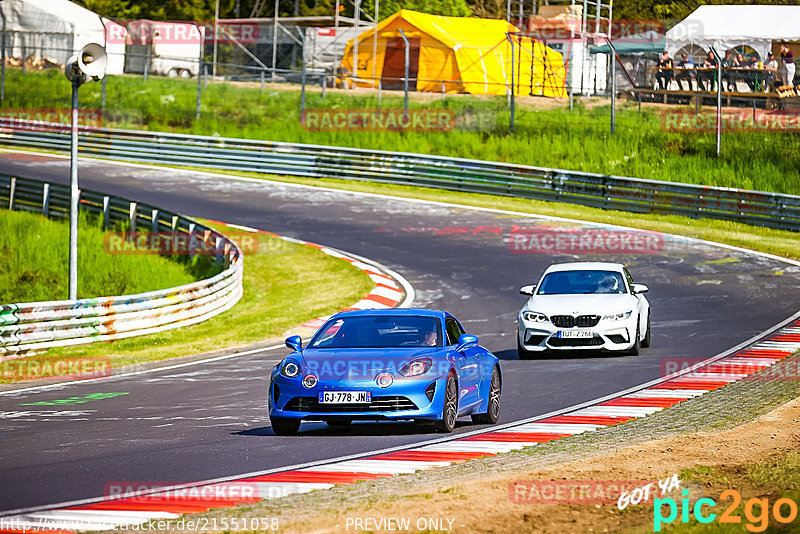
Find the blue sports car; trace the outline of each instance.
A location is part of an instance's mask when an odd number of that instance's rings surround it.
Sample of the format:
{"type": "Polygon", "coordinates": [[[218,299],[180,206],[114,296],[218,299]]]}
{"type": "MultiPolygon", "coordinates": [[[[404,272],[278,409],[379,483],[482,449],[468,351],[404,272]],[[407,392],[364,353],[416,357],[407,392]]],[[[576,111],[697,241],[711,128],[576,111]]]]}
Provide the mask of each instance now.
{"type": "Polygon", "coordinates": [[[299,336],[288,337],[285,344],[294,351],[273,368],[269,390],[270,423],[276,435],[296,434],[302,420],[321,420],[333,424],[348,424],[354,420],[399,420],[432,421],[439,432],[452,432],[458,417],[470,415],[474,423],[495,424],[499,415],[502,378],[499,360],[489,351],[478,344],[478,337],[466,334],[460,323],[447,312],[422,309],[391,309],[341,312],[331,317],[314,335],[307,346],[303,347],[299,336]]]}

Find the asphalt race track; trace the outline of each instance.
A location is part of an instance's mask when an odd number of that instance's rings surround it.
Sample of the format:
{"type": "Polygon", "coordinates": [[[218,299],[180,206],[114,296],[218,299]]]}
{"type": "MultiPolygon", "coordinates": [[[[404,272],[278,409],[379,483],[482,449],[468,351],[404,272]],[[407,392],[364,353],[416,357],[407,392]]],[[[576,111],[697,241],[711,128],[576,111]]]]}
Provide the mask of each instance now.
{"type": "MultiPolygon", "coordinates": [[[[660,377],[665,358],[699,358],[717,355],[796,313],[800,268],[767,258],[658,235],[654,247],[641,253],[584,253],[580,259],[626,262],[637,281],[648,284],[653,316],[652,346],[637,357],[587,357],[518,361],[515,344],[516,314],[524,300],[517,288],[536,281],[547,264],[579,258],[569,253],[545,254],[513,249],[517,236],[542,236],[548,226],[574,227],[578,225],[468,209],[265,182],[225,180],[196,173],[85,161],[80,164],[81,186],[148,203],[188,215],[246,225],[326,245],[373,259],[405,276],[417,290],[416,306],[448,309],[463,321],[465,328],[501,358],[505,377],[500,422],[508,422],[564,408],[660,377]]],[[[276,437],[268,426],[266,393],[270,369],[289,350],[280,350],[136,376],[60,387],[50,390],[0,396],[0,512],[102,496],[107,484],[123,482],[180,483],[264,470],[423,441],[442,435],[416,434],[411,424],[355,424],[350,432],[328,429],[324,423],[304,423],[299,437],[276,437]],[[72,406],[32,406],[27,403],[83,396],[96,393],[126,393],[115,397],[72,406]]],[[[68,183],[67,159],[19,154],[1,154],[0,173],[68,183]]],[[[465,419],[456,432],[474,429],[465,419]]]]}

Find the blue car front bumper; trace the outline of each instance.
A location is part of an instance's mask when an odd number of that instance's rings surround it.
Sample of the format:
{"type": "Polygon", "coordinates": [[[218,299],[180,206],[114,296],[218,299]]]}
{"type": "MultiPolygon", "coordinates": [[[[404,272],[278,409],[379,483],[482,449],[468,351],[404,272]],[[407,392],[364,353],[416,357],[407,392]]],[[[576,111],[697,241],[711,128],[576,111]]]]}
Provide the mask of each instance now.
{"type": "Polygon", "coordinates": [[[425,376],[409,378],[396,377],[391,385],[384,388],[377,386],[375,380],[321,380],[312,388],[303,387],[302,377],[288,378],[279,373],[274,373],[269,386],[269,401],[270,417],[312,420],[323,420],[344,418],[366,420],[395,419],[441,419],[445,390],[445,376],[425,376]],[[324,404],[319,402],[319,394],[324,391],[367,391],[371,393],[371,404],[324,404]]]}

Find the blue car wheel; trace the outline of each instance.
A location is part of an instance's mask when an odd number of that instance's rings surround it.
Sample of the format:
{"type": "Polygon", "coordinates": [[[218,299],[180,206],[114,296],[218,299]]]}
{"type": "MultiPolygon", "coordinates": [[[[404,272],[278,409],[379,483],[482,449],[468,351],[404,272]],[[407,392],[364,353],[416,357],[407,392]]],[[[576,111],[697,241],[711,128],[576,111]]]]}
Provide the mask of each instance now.
{"type": "Polygon", "coordinates": [[[458,390],[455,378],[452,374],[447,377],[442,416],[441,420],[435,420],[435,426],[437,431],[445,433],[450,433],[454,430],[456,422],[458,409],[457,402],[458,390]]]}
{"type": "Polygon", "coordinates": [[[471,417],[473,423],[478,424],[496,424],[499,418],[500,406],[501,385],[500,376],[495,366],[492,373],[488,397],[487,412],[480,414],[473,414],[471,417]]]}

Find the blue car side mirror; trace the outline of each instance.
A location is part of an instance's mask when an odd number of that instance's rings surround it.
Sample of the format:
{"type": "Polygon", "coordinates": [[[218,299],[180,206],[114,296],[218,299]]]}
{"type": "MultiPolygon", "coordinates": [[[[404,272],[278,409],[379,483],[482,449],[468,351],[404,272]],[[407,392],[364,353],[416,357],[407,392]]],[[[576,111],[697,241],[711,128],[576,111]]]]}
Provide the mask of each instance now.
{"type": "Polygon", "coordinates": [[[285,341],[287,347],[292,349],[297,352],[302,352],[302,338],[298,335],[288,337],[285,341]]]}
{"type": "Polygon", "coordinates": [[[468,348],[477,346],[478,342],[478,337],[473,335],[467,334],[463,334],[459,337],[458,344],[456,350],[460,352],[468,348]]]}

